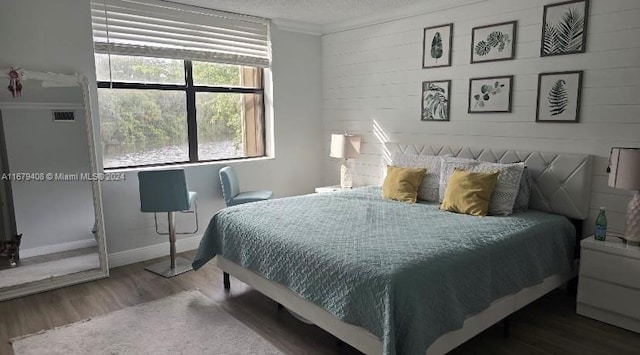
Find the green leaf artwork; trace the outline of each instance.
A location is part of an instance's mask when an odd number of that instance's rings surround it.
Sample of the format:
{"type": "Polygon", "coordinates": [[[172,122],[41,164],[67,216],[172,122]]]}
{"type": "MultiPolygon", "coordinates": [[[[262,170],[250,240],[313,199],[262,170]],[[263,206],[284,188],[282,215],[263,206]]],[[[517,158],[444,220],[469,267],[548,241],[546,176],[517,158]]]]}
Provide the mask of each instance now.
{"type": "Polygon", "coordinates": [[[437,60],[443,56],[443,45],[442,38],[440,32],[436,32],[432,40],[431,47],[431,57],[435,59],[437,64],[437,60]]]}
{"type": "Polygon", "coordinates": [[[507,34],[500,31],[493,31],[488,35],[486,40],[483,40],[477,43],[474,49],[476,55],[480,56],[484,56],[490,53],[492,49],[497,47],[498,52],[502,52],[511,41],[510,36],[507,34]]]}
{"type": "Polygon", "coordinates": [[[448,120],[448,100],[445,94],[445,89],[429,82],[423,93],[423,120],[448,120]]]}
{"type": "Polygon", "coordinates": [[[485,107],[488,101],[490,101],[491,97],[499,94],[503,92],[503,88],[505,87],[505,84],[502,84],[497,80],[494,85],[485,84],[480,87],[480,93],[473,96],[475,103],[474,108],[480,107],[483,108],[485,107]]]}
{"type": "Polygon", "coordinates": [[[557,24],[545,23],[543,37],[543,42],[542,49],[543,55],[570,53],[577,52],[582,50],[585,22],[584,13],[575,8],[569,8],[560,18],[557,24]]]}
{"type": "Polygon", "coordinates": [[[475,49],[476,54],[483,56],[489,53],[491,49],[491,47],[488,43],[484,41],[481,41],[477,43],[475,49]]]}
{"type": "Polygon", "coordinates": [[[560,78],[554,85],[550,91],[548,96],[549,108],[551,116],[556,116],[561,114],[566,111],[567,107],[569,103],[568,95],[566,87],[566,81],[560,78]]]}

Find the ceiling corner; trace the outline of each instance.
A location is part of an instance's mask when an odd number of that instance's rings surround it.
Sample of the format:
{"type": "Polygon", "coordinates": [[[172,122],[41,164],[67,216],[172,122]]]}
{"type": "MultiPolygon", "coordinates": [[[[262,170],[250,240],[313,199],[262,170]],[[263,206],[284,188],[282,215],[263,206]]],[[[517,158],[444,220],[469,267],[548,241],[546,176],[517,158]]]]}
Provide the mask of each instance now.
{"type": "Polygon", "coordinates": [[[279,30],[300,33],[314,35],[321,35],[325,33],[322,30],[322,26],[315,24],[278,18],[279,19],[272,19],[271,21],[274,26],[279,30]]]}

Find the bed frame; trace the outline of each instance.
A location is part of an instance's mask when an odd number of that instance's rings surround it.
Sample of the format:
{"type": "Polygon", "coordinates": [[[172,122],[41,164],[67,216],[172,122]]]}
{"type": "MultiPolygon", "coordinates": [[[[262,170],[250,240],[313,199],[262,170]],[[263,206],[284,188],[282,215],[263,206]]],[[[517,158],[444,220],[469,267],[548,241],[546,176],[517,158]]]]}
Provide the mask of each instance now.
{"type": "MultiPolygon", "coordinates": [[[[227,275],[231,275],[250,286],[311,323],[316,325],[346,343],[366,354],[382,354],[382,343],[377,337],[363,328],[345,323],[324,309],[304,299],[289,289],[258,274],[218,255],[216,258],[218,267],[223,270],[227,275]]],[[[445,334],[438,338],[427,350],[427,355],[434,355],[445,354],[525,306],[562,285],[575,276],[575,272],[567,275],[553,275],[547,278],[540,284],[523,289],[516,293],[496,300],[486,309],[466,319],[462,328],[445,334]]]]}
{"type": "MultiPolygon", "coordinates": [[[[390,161],[391,156],[395,151],[409,154],[465,157],[483,161],[504,163],[525,162],[530,170],[534,181],[530,204],[533,209],[564,215],[574,220],[584,220],[588,217],[592,170],[592,159],[591,155],[535,152],[499,149],[456,147],[390,143],[386,143],[384,147],[382,166],[390,161]]],[[[322,308],[302,298],[287,288],[218,255],[217,266],[224,271],[224,287],[229,288],[229,275],[233,276],[300,316],[366,354],[382,354],[382,343],[378,338],[363,328],[345,323],[322,308]]],[[[427,349],[427,355],[445,354],[518,310],[565,283],[575,276],[575,271],[570,274],[549,276],[543,282],[497,300],[484,310],[466,318],[462,328],[442,335],[427,349]]]]}

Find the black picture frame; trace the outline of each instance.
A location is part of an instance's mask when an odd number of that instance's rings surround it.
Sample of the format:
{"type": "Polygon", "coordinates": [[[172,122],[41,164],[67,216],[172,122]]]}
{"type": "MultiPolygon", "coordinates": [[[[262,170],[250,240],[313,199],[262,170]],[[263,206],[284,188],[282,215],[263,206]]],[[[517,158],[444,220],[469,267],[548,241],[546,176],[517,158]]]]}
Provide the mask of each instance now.
{"type": "MultiPolygon", "coordinates": [[[[543,57],[574,54],[586,52],[587,37],[588,31],[589,0],[571,0],[563,2],[546,5],[544,7],[541,40],[540,56],[543,57]],[[583,11],[582,32],[581,34],[580,49],[570,49],[575,46],[577,42],[568,40],[558,41],[548,26],[548,18],[552,10],[558,7],[581,3],[584,3],[583,11]],[[570,43],[565,45],[571,48],[559,48],[558,45],[563,43],[570,43]]],[[[567,37],[570,35],[565,32],[562,34],[557,35],[567,37]]]]}
{"type": "Polygon", "coordinates": [[[451,80],[436,80],[432,81],[423,81],[421,89],[422,90],[421,99],[421,121],[430,121],[439,122],[450,121],[450,112],[451,104],[450,106],[451,88],[451,80]],[[425,102],[427,98],[427,92],[432,91],[428,89],[430,84],[435,85],[439,87],[446,85],[446,106],[444,110],[446,117],[442,119],[433,118],[433,111],[430,115],[428,111],[425,111],[425,102]],[[427,117],[431,116],[431,118],[427,117]]]}
{"type": "MultiPolygon", "coordinates": [[[[472,28],[471,54],[470,63],[471,64],[493,62],[500,61],[511,60],[515,59],[516,53],[517,30],[518,20],[514,21],[511,21],[499,23],[476,27],[472,28]],[[477,54],[476,49],[477,44],[476,41],[476,31],[490,28],[495,27],[507,26],[508,25],[512,25],[512,30],[510,34],[510,56],[498,58],[483,60],[474,59],[474,54],[477,54]]],[[[489,46],[490,50],[496,47],[497,46],[489,46]]]]}
{"type": "MultiPolygon", "coordinates": [[[[439,25],[437,26],[427,27],[423,29],[423,45],[422,68],[425,69],[430,68],[447,67],[452,65],[452,53],[453,31],[453,22],[448,24],[439,25]],[[438,28],[443,29],[448,29],[449,37],[448,39],[441,39],[442,42],[441,45],[447,44],[449,50],[442,49],[447,55],[447,61],[443,64],[426,65],[427,57],[427,41],[433,42],[433,37],[427,38],[427,33],[438,28]]],[[[431,52],[432,43],[429,47],[431,52]]]]}
{"type": "Polygon", "coordinates": [[[542,73],[538,74],[538,89],[536,103],[536,122],[563,123],[580,123],[580,108],[582,97],[582,79],[584,72],[583,70],[568,71],[547,73],[542,73]],[[540,114],[544,106],[550,109],[550,113],[544,117],[540,114]],[[556,78],[554,86],[549,90],[549,84],[545,79],[550,76],[552,82],[556,78]],[[570,119],[562,118],[567,109],[570,119]],[[543,106],[542,96],[545,96],[545,105],[543,106]],[[562,90],[556,90],[556,87],[562,87],[562,90]],[[568,78],[573,76],[577,77],[570,80],[568,78]],[[555,119],[550,119],[550,116],[556,116],[555,119]],[[557,113],[561,107],[561,112],[557,113]]]}
{"type": "MultiPolygon", "coordinates": [[[[469,79],[468,107],[468,113],[471,114],[494,113],[512,113],[512,103],[513,89],[514,75],[505,75],[503,76],[497,76],[487,77],[473,78],[469,79]],[[474,81],[483,81],[498,82],[508,80],[507,107],[503,109],[489,110],[473,110],[475,106],[472,101],[475,97],[475,95],[480,95],[483,93],[477,93],[472,91],[474,81]]],[[[497,94],[488,93],[487,95],[491,96],[497,94]]]]}

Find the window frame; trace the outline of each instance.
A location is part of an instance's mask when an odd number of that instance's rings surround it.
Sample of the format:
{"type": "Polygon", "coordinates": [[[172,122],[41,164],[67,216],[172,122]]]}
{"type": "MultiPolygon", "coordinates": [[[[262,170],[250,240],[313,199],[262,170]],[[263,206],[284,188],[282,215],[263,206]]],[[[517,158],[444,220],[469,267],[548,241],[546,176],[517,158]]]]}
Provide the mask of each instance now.
{"type": "Polygon", "coordinates": [[[261,80],[260,87],[222,86],[194,85],[193,76],[193,60],[183,59],[185,78],[185,84],[165,84],[145,83],[114,81],[97,81],[97,89],[123,89],[146,90],[179,91],[185,92],[187,116],[187,134],[188,140],[189,160],[185,161],[150,164],[131,165],[114,167],[104,167],[104,170],[132,169],[189,164],[209,163],[222,161],[243,160],[263,157],[266,156],[266,120],[264,80],[264,68],[256,66],[237,64],[240,67],[252,67],[259,71],[261,80]],[[196,94],[201,92],[210,93],[224,93],[255,94],[261,96],[261,103],[260,108],[262,112],[262,141],[265,146],[263,150],[263,154],[259,156],[243,157],[233,157],[217,159],[212,159],[198,160],[198,153],[197,117],[196,106],[196,94]]]}

